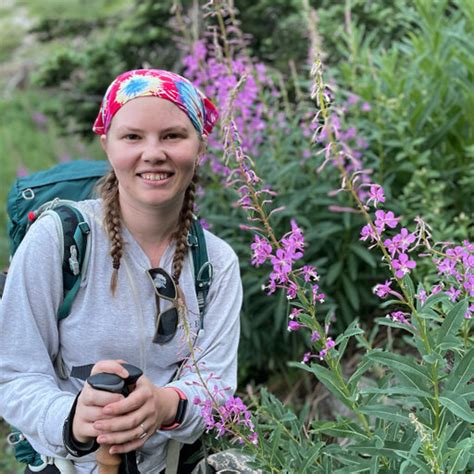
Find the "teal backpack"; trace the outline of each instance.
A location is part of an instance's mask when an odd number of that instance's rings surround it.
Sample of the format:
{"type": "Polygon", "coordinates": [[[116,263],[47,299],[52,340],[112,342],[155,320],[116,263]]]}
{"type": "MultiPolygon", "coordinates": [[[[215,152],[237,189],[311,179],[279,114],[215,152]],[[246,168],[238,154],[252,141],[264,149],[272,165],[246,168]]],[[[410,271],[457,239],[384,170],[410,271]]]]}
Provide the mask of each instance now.
{"type": "MultiPolygon", "coordinates": [[[[108,161],[77,160],[59,164],[51,168],[17,179],[11,188],[7,198],[8,230],[10,242],[10,256],[13,256],[32,223],[45,211],[54,212],[58,215],[61,223],[64,243],[64,251],[62,268],[63,278],[63,300],[57,315],[58,321],[68,316],[75,296],[79,289],[82,277],[81,272],[85,261],[87,242],[90,229],[74,202],[94,197],[94,191],[98,180],[105,175],[109,168],[108,161]]],[[[212,277],[212,266],[208,260],[207,249],[203,230],[198,220],[194,219],[188,238],[188,244],[191,250],[194,272],[196,293],[199,306],[202,328],[205,304],[212,277]]],[[[47,468],[47,464],[38,453],[36,453],[22,433],[13,428],[9,438],[9,443],[14,446],[16,460],[27,464],[37,472],[47,468]]]]}

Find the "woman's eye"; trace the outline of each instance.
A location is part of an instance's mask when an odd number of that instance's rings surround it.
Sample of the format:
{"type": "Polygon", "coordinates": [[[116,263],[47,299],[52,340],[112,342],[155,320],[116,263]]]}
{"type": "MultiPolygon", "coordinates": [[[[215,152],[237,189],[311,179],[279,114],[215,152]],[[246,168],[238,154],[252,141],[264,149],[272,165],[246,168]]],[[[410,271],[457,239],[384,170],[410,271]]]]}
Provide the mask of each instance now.
{"type": "Polygon", "coordinates": [[[125,139],[134,141],[135,140],[139,139],[140,138],[139,135],[135,134],[126,134],[124,137],[125,139]]]}
{"type": "Polygon", "coordinates": [[[183,137],[182,136],[182,135],[178,133],[169,133],[165,135],[165,139],[171,140],[175,140],[183,137]]]}

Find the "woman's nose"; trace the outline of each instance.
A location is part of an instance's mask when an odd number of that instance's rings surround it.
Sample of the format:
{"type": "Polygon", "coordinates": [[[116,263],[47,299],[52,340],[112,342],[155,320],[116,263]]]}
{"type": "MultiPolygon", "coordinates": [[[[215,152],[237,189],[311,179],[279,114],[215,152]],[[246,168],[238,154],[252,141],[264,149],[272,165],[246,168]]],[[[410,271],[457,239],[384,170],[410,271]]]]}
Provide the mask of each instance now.
{"type": "Polygon", "coordinates": [[[167,156],[163,145],[157,140],[150,140],[145,143],[145,146],[142,153],[142,157],[145,161],[150,162],[158,162],[166,160],[167,156]]]}

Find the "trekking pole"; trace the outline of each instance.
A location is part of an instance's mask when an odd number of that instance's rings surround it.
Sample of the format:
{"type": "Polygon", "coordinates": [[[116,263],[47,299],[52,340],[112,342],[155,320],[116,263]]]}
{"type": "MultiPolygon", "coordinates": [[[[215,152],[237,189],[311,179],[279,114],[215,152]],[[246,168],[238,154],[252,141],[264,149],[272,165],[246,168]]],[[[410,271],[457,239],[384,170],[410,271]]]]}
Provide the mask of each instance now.
{"type": "MultiPolygon", "coordinates": [[[[142,375],[142,371],[138,368],[129,364],[122,364],[129,374],[125,380],[117,375],[108,373],[101,373],[90,376],[86,381],[95,389],[115,393],[120,393],[126,397],[134,388],[137,380],[142,375]]],[[[99,474],[118,474],[122,458],[119,454],[112,454],[109,452],[110,446],[102,444],[97,452],[96,458],[99,466],[99,474]]]]}

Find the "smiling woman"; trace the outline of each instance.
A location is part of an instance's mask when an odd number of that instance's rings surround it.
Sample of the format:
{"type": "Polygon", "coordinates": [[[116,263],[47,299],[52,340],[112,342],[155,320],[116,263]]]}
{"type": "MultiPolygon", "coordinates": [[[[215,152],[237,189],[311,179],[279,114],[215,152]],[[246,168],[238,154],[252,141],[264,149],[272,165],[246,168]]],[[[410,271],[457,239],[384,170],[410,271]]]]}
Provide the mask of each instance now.
{"type": "Polygon", "coordinates": [[[217,401],[221,403],[235,390],[240,307],[242,295],[237,257],[228,245],[210,232],[204,231],[209,264],[214,277],[204,305],[196,290],[195,274],[188,243],[190,229],[195,219],[193,212],[199,156],[217,119],[217,112],[213,104],[185,78],[166,71],[151,69],[126,72],[115,79],[107,90],[94,126],[111,167],[100,187],[100,199],[81,201],[77,206],[90,229],[88,264],[69,316],[58,325],[56,316],[62,297],[60,241],[53,216],[46,215],[32,225],[13,258],[0,311],[0,415],[23,432],[36,451],[58,465],[67,457],[77,473],[97,473],[97,463],[112,459],[133,472],[151,472],[160,473],[176,464],[176,450],[167,449],[177,443],[194,443],[204,429],[200,408],[187,401],[207,398],[206,388],[201,385],[201,377],[214,380],[217,401]],[[134,389],[127,395],[101,390],[97,382],[85,383],[79,373],[92,365],[92,375],[106,372],[127,380],[133,377],[134,389]],[[124,362],[140,367],[144,374],[136,380],[124,362]],[[24,341],[30,351],[19,354],[14,340],[24,341]],[[194,345],[193,366],[184,362],[190,359],[194,345]]]}
{"type": "MultiPolygon", "coordinates": [[[[101,136],[101,142],[119,182],[119,197],[122,216],[127,227],[136,225],[137,213],[143,214],[144,219],[168,220],[172,217],[177,221],[186,190],[193,178],[197,167],[199,153],[205,138],[200,136],[185,113],[168,100],[155,97],[140,97],[124,105],[113,118],[108,133],[101,136]]],[[[169,228],[173,227],[170,222],[169,228]]]]}

